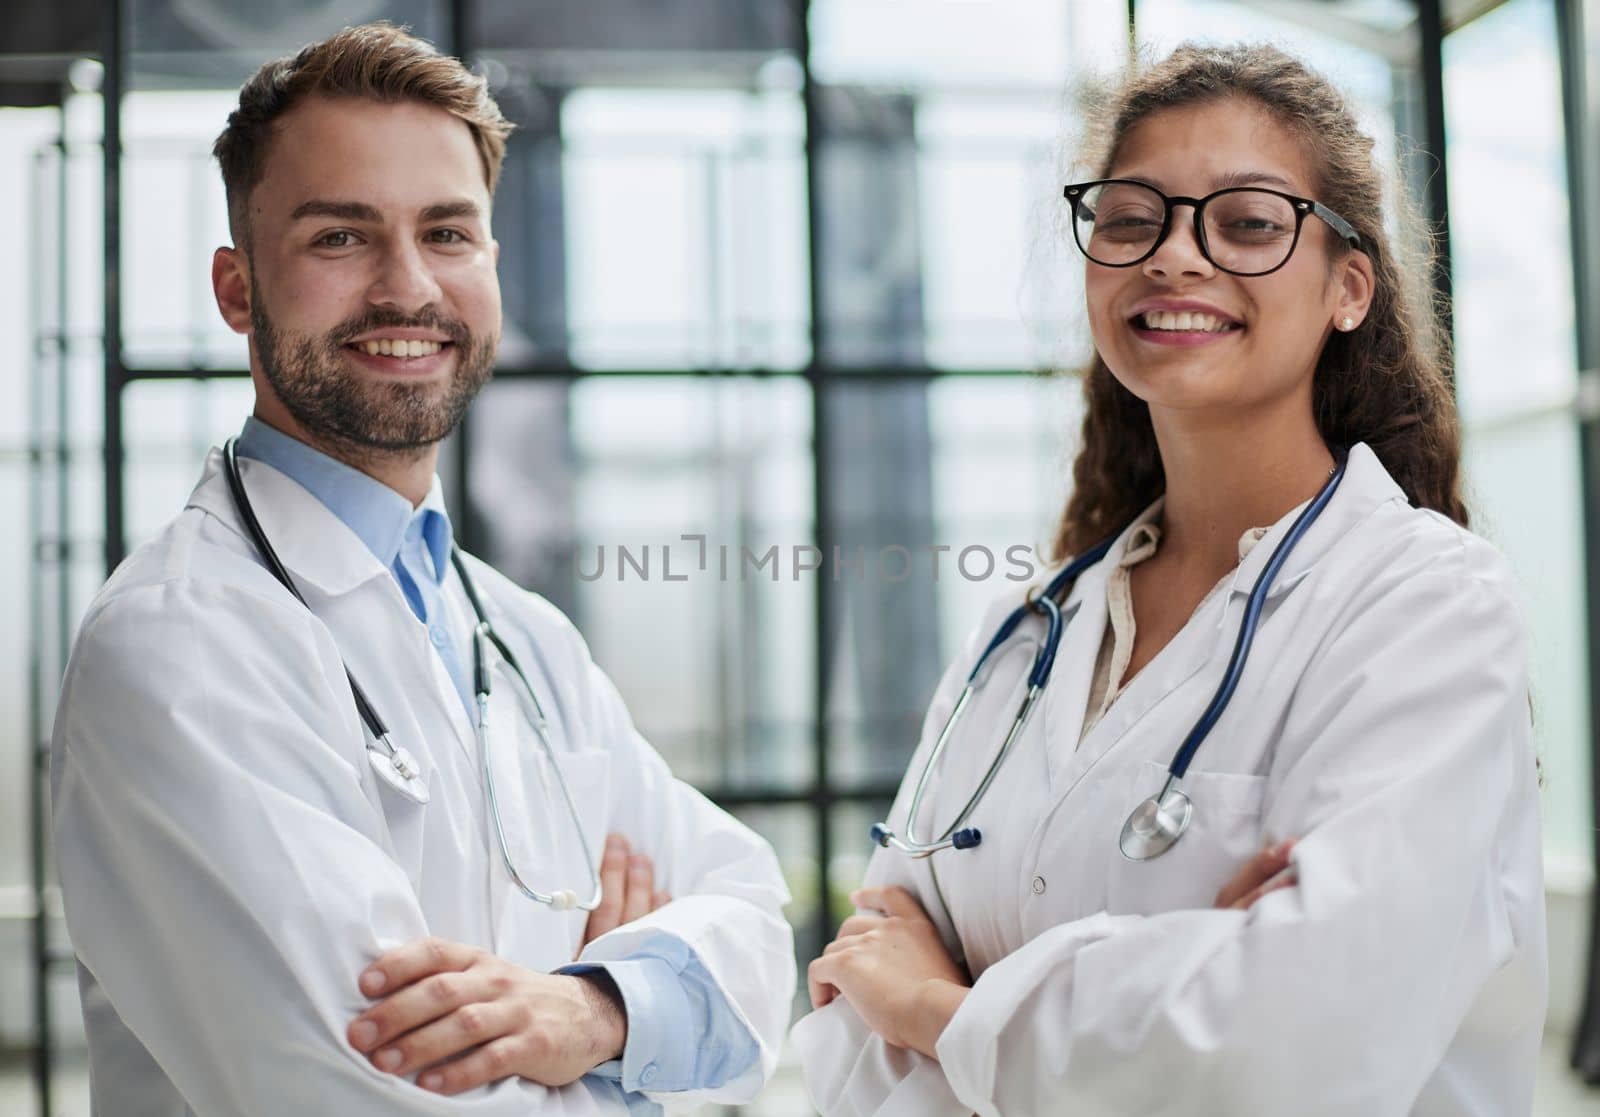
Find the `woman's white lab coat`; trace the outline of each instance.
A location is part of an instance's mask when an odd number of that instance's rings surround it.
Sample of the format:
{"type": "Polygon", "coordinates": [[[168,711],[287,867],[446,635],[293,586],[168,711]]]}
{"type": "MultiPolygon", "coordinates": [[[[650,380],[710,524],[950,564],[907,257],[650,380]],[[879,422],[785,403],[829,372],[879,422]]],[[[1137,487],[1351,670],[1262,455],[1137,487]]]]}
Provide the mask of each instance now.
{"type": "MultiPolygon", "coordinates": [[[[69,929],[79,957],[97,1112],[119,1117],[463,1114],[498,1115],[622,1113],[621,1091],[590,1079],[556,1091],[517,1079],[455,1098],[438,1097],[376,1070],[344,1040],[347,1025],[368,1003],[355,978],[379,954],[427,934],[476,945],[537,971],[564,965],[578,955],[587,913],[554,911],[516,894],[489,835],[474,733],[461,698],[390,573],[315,497],[268,465],[240,462],[260,521],[315,613],[300,606],[259,564],[241,530],[214,450],[186,509],[160,536],[125,561],[91,607],[67,673],[53,745],[54,832],[69,929]],[[398,794],[373,775],[341,655],[401,744],[419,759],[432,799],[425,807],[398,794]]],[[[673,903],[590,944],[585,959],[617,959],[661,931],[700,958],[761,1044],[760,1064],[722,1087],[676,1098],[736,1102],[751,1098],[775,1065],[795,985],[791,935],[780,911],[788,896],[770,846],[671,774],[633,727],[621,699],[562,614],[471,559],[489,617],[517,655],[542,701],[595,858],[613,829],[650,855],[673,903]]],[[[519,870],[537,887],[590,887],[572,823],[505,669],[497,669],[490,723],[502,811],[519,870]]],[[[457,649],[470,656],[470,612],[454,574],[444,587],[457,649]]]]}
{"type": "MultiPolygon", "coordinates": [[[[1274,583],[1240,688],[1184,780],[1195,807],[1191,829],[1165,857],[1139,864],[1121,856],[1116,837],[1132,806],[1160,789],[1170,759],[1219,685],[1251,586],[1293,518],[1285,517],[1078,743],[1106,612],[1106,580],[1124,542],[1078,580],[1063,611],[1069,620],[1052,680],[1025,734],[974,817],[982,846],[921,861],[879,849],[866,872],[869,884],[902,884],[917,896],[976,982],[937,1044],[938,1061],[883,1043],[841,997],[793,1030],[813,1100],[825,1114],[1141,1117],[1363,1117],[1528,1114],[1546,1000],[1546,951],[1539,806],[1530,729],[1524,620],[1508,566],[1490,546],[1435,514],[1414,509],[1366,445],[1354,447],[1342,486],[1274,583]],[[1268,895],[1246,912],[1212,909],[1216,893],[1266,841],[1297,837],[1298,886],[1268,895]]],[[[1018,639],[999,659],[933,780],[920,833],[941,832],[979,781],[1017,704],[1033,648],[1018,639]]],[[[911,788],[977,654],[1018,595],[996,603],[940,684],[890,822],[903,835],[911,788]]]]}

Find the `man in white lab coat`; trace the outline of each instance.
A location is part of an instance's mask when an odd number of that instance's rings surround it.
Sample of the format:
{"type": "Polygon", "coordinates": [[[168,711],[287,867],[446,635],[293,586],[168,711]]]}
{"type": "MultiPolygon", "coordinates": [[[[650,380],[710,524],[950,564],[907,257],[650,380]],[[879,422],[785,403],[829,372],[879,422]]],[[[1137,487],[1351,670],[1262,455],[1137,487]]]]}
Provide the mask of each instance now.
{"type": "Polygon", "coordinates": [[[215,251],[211,278],[223,318],[248,340],[257,405],[237,444],[241,483],[303,604],[266,569],[214,450],[185,510],[122,564],[88,610],[64,684],[52,748],[54,829],[68,924],[78,956],[96,1112],[127,1117],[290,1114],[575,1114],[655,1110],[660,1103],[749,1100],[774,1069],[794,987],[792,938],[780,910],[788,897],[770,846],[669,773],[566,618],[473,558],[461,556],[488,619],[522,667],[550,726],[547,750],[503,656],[494,657],[486,751],[481,747],[474,661],[476,618],[458,569],[435,466],[439,446],[492,370],[502,319],[489,212],[509,127],[478,77],[392,26],[352,28],[257,73],[217,143],[235,245],[215,251]],[[353,678],[417,766],[427,802],[392,780],[354,702],[353,678]],[[534,889],[589,894],[600,849],[606,900],[593,914],[534,902],[515,886],[510,866],[534,889]],[[490,766],[508,854],[503,857],[485,792],[490,766]]]}

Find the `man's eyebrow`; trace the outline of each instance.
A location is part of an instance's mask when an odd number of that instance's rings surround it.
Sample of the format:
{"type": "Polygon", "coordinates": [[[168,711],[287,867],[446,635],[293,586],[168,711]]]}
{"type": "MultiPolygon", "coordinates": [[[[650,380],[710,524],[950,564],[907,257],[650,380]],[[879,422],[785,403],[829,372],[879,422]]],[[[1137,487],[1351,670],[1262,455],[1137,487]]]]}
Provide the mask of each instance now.
{"type": "Polygon", "coordinates": [[[291,212],[290,221],[296,221],[310,217],[325,217],[343,220],[362,221],[378,223],[383,219],[375,207],[361,202],[312,199],[301,204],[291,212]]]}
{"type": "Polygon", "coordinates": [[[475,201],[464,199],[428,206],[421,211],[420,220],[425,223],[460,218],[472,220],[481,217],[481,212],[475,201]]]}
{"type": "MultiPolygon", "coordinates": [[[[290,216],[291,222],[312,217],[320,217],[382,224],[382,215],[376,207],[361,202],[314,199],[305,202],[294,209],[290,216]]],[[[425,223],[458,218],[478,219],[481,212],[477,204],[468,198],[427,206],[420,213],[420,220],[425,223]]]]}

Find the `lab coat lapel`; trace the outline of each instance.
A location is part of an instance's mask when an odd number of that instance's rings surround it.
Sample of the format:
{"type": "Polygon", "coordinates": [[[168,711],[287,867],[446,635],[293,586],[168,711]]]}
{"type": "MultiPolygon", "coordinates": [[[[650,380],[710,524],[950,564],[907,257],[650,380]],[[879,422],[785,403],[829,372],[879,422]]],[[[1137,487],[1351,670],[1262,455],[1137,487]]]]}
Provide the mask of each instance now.
{"type": "MultiPolygon", "coordinates": [[[[1093,590],[1100,606],[1097,615],[1083,609],[1081,633],[1093,633],[1064,665],[1071,670],[1063,701],[1053,711],[1047,702],[1047,729],[1052,766],[1051,790],[1058,800],[1167,698],[1204,669],[1220,681],[1234,643],[1247,598],[1270,557],[1298,515],[1298,509],[1280,519],[1237,568],[1227,592],[1217,593],[1135,678],[1102,719],[1079,743],[1086,703],[1105,620],[1105,573],[1093,590]]],[[[1329,505],[1302,538],[1269,589],[1269,601],[1292,590],[1353,525],[1384,502],[1406,498],[1368,446],[1359,443],[1351,448],[1346,475],[1329,505]]],[[[1198,703],[1190,716],[1171,718],[1172,741],[1153,742],[1154,758],[1165,764],[1202,710],[1198,703]]],[[[1126,532],[1101,565],[1106,570],[1125,550],[1126,532]]]]}
{"type": "MultiPolygon", "coordinates": [[[[474,756],[473,729],[455,689],[421,625],[417,623],[391,573],[350,528],[300,484],[260,460],[240,458],[240,470],[254,513],[272,546],[315,614],[333,629],[342,655],[357,679],[376,679],[384,674],[433,679],[425,697],[407,696],[413,701],[432,702],[451,727],[457,745],[470,760],[474,756]],[[398,656],[408,657],[409,663],[395,663],[398,656]]],[[[249,539],[229,492],[220,450],[213,449],[188,503],[211,514],[249,539]]],[[[387,719],[395,715],[380,704],[380,714],[387,719]]]]}

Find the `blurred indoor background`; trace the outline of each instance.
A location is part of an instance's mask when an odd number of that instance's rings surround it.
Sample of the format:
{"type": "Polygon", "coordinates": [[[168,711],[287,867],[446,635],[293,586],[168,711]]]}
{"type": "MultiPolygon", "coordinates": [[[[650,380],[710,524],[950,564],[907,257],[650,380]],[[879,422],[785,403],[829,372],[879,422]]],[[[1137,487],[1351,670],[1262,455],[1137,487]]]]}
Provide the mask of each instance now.
{"type": "MultiPolygon", "coordinates": [[[[1080,408],[1070,368],[1087,343],[1074,282],[1083,266],[1059,232],[1060,189],[1077,142],[1076,89],[1127,61],[1131,42],[1158,51],[1186,39],[1271,39],[1317,64],[1350,93],[1402,190],[1447,234],[1437,284],[1449,294],[1474,525],[1514,560],[1532,610],[1537,742],[1543,760],[1552,973],[1548,1042],[1536,1112],[1544,1117],[1600,1110],[1600,997],[1593,944],[1595,693],[1589,650],[1600,616],[1589,554],[1600,515],[1600,310],[1600,165],[1600,0],[247,0],[20,0],[0,25],[0,490],[0,959],[0,1114],[88,1114],[81,1022],[46,837],[45,757],[56,687],[80,613],[112,565],[182,506],[207,448],[237,431],[251,401],[244,342],[219,320],[208,282],[211,249],[228,242],[221,179],[208,153],[242,82],[261,63],[349,24],[387,17],[471,61],[516,123],[494,214],[507,322],[498,374],[441,461],[461,541],[570,613],[649,737],[678,771],[774,841],[788,877],[800,960],[815,956],[843,914],[939,673],[988,599],[1017,587],[963,548],[1043,547],[1064,499],[1080,408]]],[[[808,1113],[791,1066],[749,1112],[808,1113]]]]}

